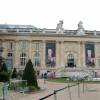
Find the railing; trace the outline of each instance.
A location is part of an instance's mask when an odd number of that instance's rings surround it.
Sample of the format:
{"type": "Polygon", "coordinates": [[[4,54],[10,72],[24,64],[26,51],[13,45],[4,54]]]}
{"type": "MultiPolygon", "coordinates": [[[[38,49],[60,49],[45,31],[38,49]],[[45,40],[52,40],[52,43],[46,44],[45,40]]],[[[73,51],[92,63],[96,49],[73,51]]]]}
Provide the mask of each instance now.
{"type": "Polygon", "coordinates": [[[77,93],[78,93],[78,97],[80,97],[80,85],[79,87],[80,83],[83,83],[83,94],[84,92],[84,80],[80,81],[78,81],[78,82],[72,85],[69,85],[63,88],[56,90],[54,90],[54,92],[46,96],[39,99],[39,100],[43,100],[48,98],[52,96],[53,94],[54,96],[54,100],[57,100],[57,92],[59,92],[65,89],[68,89],[69,99],[72,100],[71,91],[70,93],[70,88],[77,86],[78,86],[77,93]]]}

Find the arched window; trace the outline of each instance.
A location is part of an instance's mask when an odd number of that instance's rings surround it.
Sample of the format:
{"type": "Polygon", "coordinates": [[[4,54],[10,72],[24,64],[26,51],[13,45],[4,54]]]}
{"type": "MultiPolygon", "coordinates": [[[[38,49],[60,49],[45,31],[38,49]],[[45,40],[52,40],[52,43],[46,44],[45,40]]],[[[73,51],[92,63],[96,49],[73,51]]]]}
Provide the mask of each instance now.
{"type": "Polygon", "coordinates": [[[73,54],[68,54],[67,59],[67,66],[70,67],[75,67],[74,56],[73,54]]]}
{"type": "Polygon", "coordinates": [[[22,53],[20,56],[20,64],[21,66],[25,66],[26,64],[26,56],[27,58],[26,53],[22,53]]]}
{"type": "Polygon", "coordinates": [[[40,66],[40,56],[39,52],[36,52],[34,55],[34,60],[33,58],[34,61],[33,62],[34,66],[40,66]]]}

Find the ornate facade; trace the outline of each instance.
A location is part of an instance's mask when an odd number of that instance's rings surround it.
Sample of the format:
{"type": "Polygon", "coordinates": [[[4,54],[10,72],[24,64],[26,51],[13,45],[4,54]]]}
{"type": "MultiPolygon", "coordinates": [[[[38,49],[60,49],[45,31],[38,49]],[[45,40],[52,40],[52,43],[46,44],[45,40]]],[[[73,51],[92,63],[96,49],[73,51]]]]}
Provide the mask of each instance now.
{"type": "Polygon", "coordinates": [[[82,67],[87,68],[95,68],[99,69],[100,67],[100,31],[93,31],[85,30],[83,27],[82,22],[79,22],[78,27],[76,30],[67,30],[63,28],[63,21],[61,21],[57,24],[57,28],[55,29],[40,29],[33,26],[25,25],[6,25],[4,24],[0,25],[0,47],[3,47],[3,50],[2,55],[5,59],[5,61],[9,69],[16,68],[19,70],[23,70],[29,58],[32,62],[34,66],[34,67],[37,71],[46,70],[55,70],[61,68],[78,68],[82,67]]]}

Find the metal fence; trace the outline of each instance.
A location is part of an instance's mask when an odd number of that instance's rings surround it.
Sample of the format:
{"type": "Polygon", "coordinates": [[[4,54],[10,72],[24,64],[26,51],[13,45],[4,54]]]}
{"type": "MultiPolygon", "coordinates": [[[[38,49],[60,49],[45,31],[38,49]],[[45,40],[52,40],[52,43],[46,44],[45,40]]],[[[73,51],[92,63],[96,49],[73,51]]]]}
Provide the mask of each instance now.
{"type": "Polygon", "coordinates": [[[69,85],[57,90],[54,90],[54,92],[46,96],[39,99],[40,100],[44,100],[52,96],[54,96],[54,100],[57,100],[57,93],[66,89],[68,89],[68,91],[69,99],[72,100],[72,97],[70,89],[73,87],[77,86],[77,96],[80,97],[80,84],[83,83],[83,87],[82,88],[84,94],[84,80],[81,81],[78,81],[78,82],[72,85],[69,85]]]}

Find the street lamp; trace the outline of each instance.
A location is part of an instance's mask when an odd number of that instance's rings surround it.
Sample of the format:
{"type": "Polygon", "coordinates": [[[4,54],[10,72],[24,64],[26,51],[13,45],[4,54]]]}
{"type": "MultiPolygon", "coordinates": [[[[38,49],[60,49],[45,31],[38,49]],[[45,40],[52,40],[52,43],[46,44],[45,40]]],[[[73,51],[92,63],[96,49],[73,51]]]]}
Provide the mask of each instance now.
{"type": "Polygon", "coordinates": [[[3,48],[4,47],[0,47],[0,68],[4,59],[2,56],[3,48]]]}

